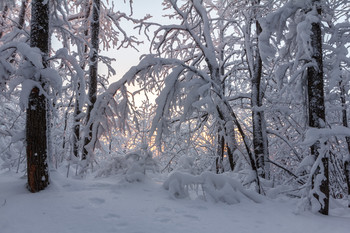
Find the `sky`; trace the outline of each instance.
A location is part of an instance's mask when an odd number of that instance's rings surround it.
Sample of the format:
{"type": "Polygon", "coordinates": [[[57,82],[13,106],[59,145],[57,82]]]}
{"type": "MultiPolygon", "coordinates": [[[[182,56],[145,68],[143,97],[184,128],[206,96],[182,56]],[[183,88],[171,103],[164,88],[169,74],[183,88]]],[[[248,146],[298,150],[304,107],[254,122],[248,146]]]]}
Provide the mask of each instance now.
{"type": "MultiPolygon", "coordinates": [[[[138,35],[138,32],[132,29],[134,25],[130,24],[125,24],[125,30],[140,38],[140,40],[144,41],[144,44],[137,47],[139,52],[131,48],[124,48],[119,50],[113,49],[109,50],[106,54],[107,56],[115,58],[117,60],[113,64],[113,66],[116,71],[116,75],[111,82],[115,81],[121,78],[125,72],[127,72],[130,67],[138,64],[139,59],[142,54],[149,53],[149,46],[150,44],[146,37],[142,35],[138,35]]],[[[166,23],[166,18],[161,16],[165,13],[161,10],[163,9],[162,2],[164,0],[133,0],[133,17],[138,19],[143,17],[148,14],[152,15],[150,21],[155,22],[166,23]]],[[[124,4],[124,0],[112,0],[115,5],[115,10],[123,11],[129,15],[131,11],[129,5],[128,0],[124,4]],[[116,7],[120,7],[118,10],[116,7]]]]}

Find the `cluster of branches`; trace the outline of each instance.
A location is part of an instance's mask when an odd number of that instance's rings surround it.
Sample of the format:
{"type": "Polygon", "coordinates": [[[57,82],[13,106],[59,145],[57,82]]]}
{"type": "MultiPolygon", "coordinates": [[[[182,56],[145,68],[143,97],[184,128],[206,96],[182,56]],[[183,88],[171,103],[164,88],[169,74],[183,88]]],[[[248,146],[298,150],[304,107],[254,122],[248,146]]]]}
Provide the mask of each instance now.
{"type": "MultiPolygon", "coordinates": [[[[18,143],[25,146],[16,146],[18,153],[12,153],[11,147],[6,148],[0,157],[7,162],[2,166],[9,168],[14,166],[14,161],[19,161],[18,170],[23,160],[22,150],[26,148],[28,187],[31,192],[39,191],[47,186],[49,181],[47,160],[57,166],[65,160],[79,164],[81,173],[86,172],[86,168],[94,161],[93,150],[99,145],[95,141],[91,144],[91,138],[103,136],[110,137],[107,131],[111,129],[111,125],[115,126],[117,121],[112,113],[102,112],[109,117],[108,122],[104,122],[91,116],[98,94],[105,91],[109,80],[115,73],[112,65],[113,59],[101,55],[100,50],[127,48],[135,48],[143,42],[128,34],[123,28],[123,22],[128,21],[136,25],[141,24],[151,16],[147,15],[141,19],[135,19],[123,12],[115,10],[114,4],[97,0],[52,0],[48,1],[36,0],[24,0],[20,1],[2,1],[0,7],[0,81],[3,99],[11,106],[19,105],[26,114],[14,111],[18,116],[14,122],[7,122],[2,129],[2,135],[6,141],[10,140],[11,144],[18,143]],[[93,126],[92,121],[96,121],[102,126],[106,126],[105,130],[96,135],[92,135],[93,126]],[[103,65],[106,71],[104,75],[97,71],[99,66],[103,65]],[[20,138],[18,131],[21,126],[23,134],[20,138]]],[[[121,97],[115,96],[114,102],[121,97]]],[[[5,143],[0,146],[8,147],[5,143]]],[[[3,110],[8,107],[4,104],[3,110]]]]}
{"type": "Polygon", "coordinates": [[[166,166],[167,170],[184,149],[176,146],[168,147],[169,136],[188,134],[190,139],[199,139],[193,135],[204,129],[206,134],[214,134],[215,140],[210,140],[212,154],[212,169],[219,173],[228,170],[241,172],[248,167],[253,172],[250,179],[246,179],[246,185],[254,184],[258,192],[263,193],[268,189],[266,180],[274,180],[275,185],[288,183],[294,185],[296,190],[304,190],[290,195],[304,196],[314,209],[328,215],[328,205],[329,195],[335,196],[348,195],[349,177],[349,135],[347,115],[348,92],[348,54],[349,38],[347,29],[349,25],[348,10],[349,4],[345,1],[203,1],[199,0],[185,1],[168,0],[163,3],[165,8],[172,12],[167,15],[176,22],[169,25],[148,24],[157,27],[152,41],[151,54],[143,57],[138,65],[130,69],[120,81],[111,85],[105,94],[98,101],[100,108],[96,109],[96,114],[103,112],[115,93],[123,89],[125,84],[138,81],[146,91],[156,89],[160,92],[156,102],[156,109],[150,133],[155,133],[160,150],[167,148],[174,150],[166,166]]]}

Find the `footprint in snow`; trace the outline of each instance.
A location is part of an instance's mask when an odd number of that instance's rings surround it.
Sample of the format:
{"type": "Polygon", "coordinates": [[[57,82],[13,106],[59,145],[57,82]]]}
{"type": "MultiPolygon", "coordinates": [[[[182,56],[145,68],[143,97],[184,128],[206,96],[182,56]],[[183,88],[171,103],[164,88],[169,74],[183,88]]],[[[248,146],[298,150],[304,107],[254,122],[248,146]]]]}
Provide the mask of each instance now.
{"type": "Polygon", "coordinates": [[[192,209],[203,210],[207,210],[208,208],[204,206],[200,205],[191,205],[193,206],[188,207],[192,209]]]}
{"type": "Polygon", "coordinates": [[[78,210],[82,209],[85,207],[82,205],[78,205],[76,206],[72,206],[73,209],[78,210]]]}
{"type": "Polygon", "coordinates": [[[171,209],[167,207],[159,207],[154,211],[157,213],[171,212],[171,209]]]}
{"type": "Polygon", "coordinates": [[[119,215],[111,213],[109,213],[105,215],[104,218],[107,219],[118,219],[121,217],[119,215]]]}
{"type": "Polygon", "coordinates": [[[122,227],[127,227],[129,224],[127,222],[123,221],[124,222],[117,223],[117,226],[122,227]]]}
{"type": "Polygon", "coordinates": [[[102,204],[106,201],[104,199],[98,198],[89,198],[90,202],[94,204],[102,204]]]}
{"type": "Polygon", "coordinates": [[[159,217],[161,218],[156,218],[156,221],[158,221],[162,223],[167,223],[171,221],[171,218],[163,217],[159,217]]]}
{"type": "Polygon", "coordinates": [[[196,216],[188,214],[187,214],[183,215],[183,216],[192,220],[198,220],[200,219],[196,216]]]}
{"type": "Polygon", "coordinates": [[[64,188],[69,187],[72,185],[68,183],[61,186],[64,188]]]}

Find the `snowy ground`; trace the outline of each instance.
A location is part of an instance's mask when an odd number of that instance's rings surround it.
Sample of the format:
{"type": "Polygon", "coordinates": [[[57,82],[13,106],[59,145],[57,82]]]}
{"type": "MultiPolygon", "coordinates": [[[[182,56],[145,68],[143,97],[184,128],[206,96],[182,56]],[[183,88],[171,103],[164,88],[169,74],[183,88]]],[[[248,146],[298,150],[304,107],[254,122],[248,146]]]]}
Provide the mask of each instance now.
{"type": "Polygon", "coordinates": [[[170,198],[168,192],[162,188],[161,178],[157,176],[147,179],[141,183],[125,183],[116,177],[79,180],[65,177],[57,172],[52,172],[52,182],[47,190],[34,194],[28,192],[25,187],[26,180],[18,174],[3,171],[0,175],[0,233],[7,233],[67,233],[103,233],[107,232],[120,233],[218,233],[225,232],[248,233],[350,233],[350,210],[339,205],[333,204],[331,216],[324,216],[307,212],[295,215],[296,200],[285,199],[271,200],[266,199],[262,204],[248,202],[232,205],[221,203],[206,202],[202,200],[175,200],[170,198]]]}

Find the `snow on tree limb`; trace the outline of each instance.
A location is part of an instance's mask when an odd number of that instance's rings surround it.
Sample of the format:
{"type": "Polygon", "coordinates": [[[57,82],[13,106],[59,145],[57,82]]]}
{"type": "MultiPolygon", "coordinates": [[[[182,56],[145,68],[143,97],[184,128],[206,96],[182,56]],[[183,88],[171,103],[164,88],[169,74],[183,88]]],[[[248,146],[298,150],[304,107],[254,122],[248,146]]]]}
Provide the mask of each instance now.
{"type": "MultiPolygon", "coordinates": [[[[129,102],[127,99],[127,91],[125,85],[133,83],[138,74],[148,69],[157,69],[157,66],[163,67],[164,66],[170,66],[175,67],[171,77],[171,75],[168,76],[168,81],[162,93],[163,98],[159,98],[159,105],[155,119],[153,122],[152,133],[159,126],[161,117],[164,112],[163,110],[166,110],[166,105],[170,103],[165,101],[173,101],[170,99],[165,98],[172,90],[174,83],[179,76],[178,75],[185,69],[198,75],[209,83],[213,83],[209,76],[204,72],[186,64],[186,63],[180,60],[176,59],[160,58],[153,55],[145,55],[138,65],[132,67],[125,73],[121,79],[111,84],[105,92],[99,96],[95,104],[95,106],[91,114],[91,118],[87,127],[95,121],[104,117],[106,111],[117,92],[121,91],[123,98],[121,102],[117,104],[112,111],[119,117],[119,128],[124,129],[126,125],[125,124],[129,111],[129,102]]],[[[97,135],[98,131],[98,127],[96,127],[92,135],[97,135]]],[[[98,139],[98,138],[94,136],[93,143],[94,145],[98,139]]]]}
{"type": "Polygon", "coordinates": [[[342,126],[334,126],[331,128],[311,128],[306,131],[305,138],[303,144],[307,145],[311,145],[322,139],[325,140],[331,137],[337,136],[341,136],[345,137],[346,136],[350,136],[350,128],[342,126]]]}
{"type": "Polygon", "coordinates": [[[44,82],[46,86],[54,89],[56,93],[60,93],[62,85],[62,80],[60,76],[57,71],[51,68],[44,68],[43,62],[43,58],[42,54],[38,48],[34,47],[34,48],[25,43],[19,42],[11,42],[4,45],[0,47],[0,53],[10,49],[15,49],[15,51],[23,57],[24,61],[20,65],[18,69],[13,68],[9,69],[14,65],[9,62],[2,60],[0,64],[5,67],[1,69],[5,69],[9,72],[9,75],[18,75],[12,79],[9,84],[10,90],[10,94],[18,85],[22,84],[22,91],[20,97],[20,106],[22,110],[26,110],[28,102],[28,97],[33,87],[38,87],[41,93],[45,95],[47,98],[49,97],[45,90],[41,86],[40,82],[44,82]]]}
{"type": "Polygon", "coordinates": [[[270,43],[271,34],[276,33],[278,43],[282,38],[284,36],[283,31],[285,29],[287,21],[289,18],[296,14],[297,11],[301,9],[306,9],[306,7],[310,5],[310,0],[289,0],[284,6],[280,8],[276,11],[267,15],[266,17],[259,20],[261,26],[263,30],[259,37],[259,48],[262,59],[266,61],[268,57],[273,57],[276,52],[270,43]]]}

